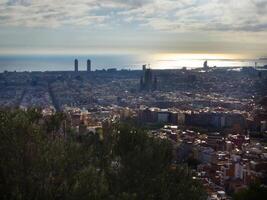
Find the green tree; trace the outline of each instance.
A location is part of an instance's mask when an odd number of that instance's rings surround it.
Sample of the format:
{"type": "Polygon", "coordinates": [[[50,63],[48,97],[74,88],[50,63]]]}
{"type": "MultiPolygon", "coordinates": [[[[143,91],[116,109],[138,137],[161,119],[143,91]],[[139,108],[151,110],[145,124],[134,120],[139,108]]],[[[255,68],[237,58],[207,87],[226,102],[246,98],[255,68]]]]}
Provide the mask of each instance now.
{"type": "Polygon", "coordinates": [[[264,186],[262,186],[258,183],[252,183],[248,188],[240,190],[240,191],[234,194],[234,200],[266,200],[267,198],[267,188],[264,186]]]}
{"type": "Polygon", "coordinates": [[[89,133],[82,137],[75,136],[69,132],[70,137],[62,137],[62,124],[66,118],[61,112],[44,119],[39,110],[31,109],[27,111],[15,110],[0,110],[0,198],[4,200],[15,199],[91,199],[129,200],[142,199],[205,199],[206,195],[199,183],[191,179],[190,169],[179,164],[176,169],[171,169],[172,153],[172,147],[170,142],[150,136],[146,131],[127,125],[114,124],[105,126],[104,130],[99,130],[95,133],[89,133]]]}
{"type": "Polygon", "coordinates": [[[206,199],[206,195],[199,183],[192,180],[192,177],[188,169],[182,166],[178,166],[175,170],[171,169],[172,153],[172,148],[171,144],[168,140],[164,140],[150,136],[145,132],[139,129],[138,129],[125,125],[118,128],[118,140],[115,149],[115,153],[118,158],[119,165],[116,171],[115,179],[113,184],[111,184],[115,194],[126,194],[130,196],[135,197],[138,199],[206,199]]]}

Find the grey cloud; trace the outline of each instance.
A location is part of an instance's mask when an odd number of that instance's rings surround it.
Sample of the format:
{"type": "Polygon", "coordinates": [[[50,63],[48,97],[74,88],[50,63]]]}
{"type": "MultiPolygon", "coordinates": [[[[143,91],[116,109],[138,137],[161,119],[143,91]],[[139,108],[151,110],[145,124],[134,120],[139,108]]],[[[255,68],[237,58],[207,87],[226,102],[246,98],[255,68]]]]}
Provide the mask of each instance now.
{"type": "Polygon", "coordinates": [[[262,15],[266,14],[267,8],[267,1],[265,0],[254,0],[251,2],[253,2],[256,8],[258,13],[262,15]]]}
{"type": "Polygon", "coordinates": [[[32,0],[8,0],[6,4],[9,6],[14,5],[12,6],[17,5],[29,6],[31,4],[32,0]]]}
{"type": "Polygon", "coordinates": [[[100,0],[37,0],[33,1],[29,0],[12,0],[6,1],[0,0],[0,24],[7,26],[32,26],[59,27],[67,24],[73,26],[77,25],[81,26],[104,27],[112,27],[114,23],[122,26],[126,23],[133,26],[155,30],[174,31],[195,31],[199,30],[203,31],[207,30],[222,31],[245,31],[249,32],[260,31],[266,31],[267,15],[266,11],[267,7],[267,0],[244,0],[240,1],[232,0],[100,0]]]}

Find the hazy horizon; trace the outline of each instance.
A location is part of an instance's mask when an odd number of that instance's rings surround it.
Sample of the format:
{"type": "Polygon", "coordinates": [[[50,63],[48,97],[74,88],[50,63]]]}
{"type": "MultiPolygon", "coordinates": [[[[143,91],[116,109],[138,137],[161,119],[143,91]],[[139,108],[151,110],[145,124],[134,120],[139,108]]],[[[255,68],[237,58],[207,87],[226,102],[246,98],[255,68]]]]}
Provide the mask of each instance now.
{"type": "Polygon", "coordinates": [[[190,69],[202,67],[205,60],[208,60],[208,65],[211,67],[215,66],[220,67],[242,67],[255,66],[255,62],[257,62],[257,66],[262,66],[267,65],[267,60],[251,59],[228,59],[223,57],[218,59],[215,57],[210,56],[205,59],[202,59],[201,56],[194,58],[189,55],[180,55],[180,57],[177,55],[156,55],[148,57],[141,56],[135,55],[104,54],[72,55],[12,55],[6,56],[0,55],[0,72],[9,71],[74,71],[74,59],[78,58],[79,62],[79,70],[82,71],[86,70],[86,63],[87,59],[91,59],[92,65],[92,70],[99,70],[111,68],[135,70],[140,70],[143,64],[150,64],[151,69],[181,69],[182,67],[186,67],[190,69]]]}

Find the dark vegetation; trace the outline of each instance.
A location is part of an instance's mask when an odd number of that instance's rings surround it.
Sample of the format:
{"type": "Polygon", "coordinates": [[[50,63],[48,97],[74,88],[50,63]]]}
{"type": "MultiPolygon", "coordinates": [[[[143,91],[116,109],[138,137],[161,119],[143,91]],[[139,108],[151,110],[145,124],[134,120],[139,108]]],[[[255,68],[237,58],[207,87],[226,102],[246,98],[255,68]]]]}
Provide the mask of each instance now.
{"type": "Polygon", "coordinates": [[[32,109],[27,111],[15,110],[0,110],[0,199],[4,200],[9,199],[46,199],[119,199],[123,200],[146,199],[183,199],[187,200],[206,199],[206,195],[201,185],[191,178],[190,170],[185,166],[179,165],[175,168],[171,167],[172,155],[172,147],[168,141],[155,138],[148,136],[146,132],[128,125],[116,124],[107,126],[102,130],[95,133],[89,133],[79,137],[72,131],[67,118],[64,114],[58,113],[51,117],[44,117],[37,111],[32,109]]]}
{"type": "Polygon", "coordinates": [[[234,200],[266,200],[267,198],[267,190],[266,186],[260,185],[260,184],[256,182],[252,184],[247,188],[243,189],[234,195],[234,200]]]}

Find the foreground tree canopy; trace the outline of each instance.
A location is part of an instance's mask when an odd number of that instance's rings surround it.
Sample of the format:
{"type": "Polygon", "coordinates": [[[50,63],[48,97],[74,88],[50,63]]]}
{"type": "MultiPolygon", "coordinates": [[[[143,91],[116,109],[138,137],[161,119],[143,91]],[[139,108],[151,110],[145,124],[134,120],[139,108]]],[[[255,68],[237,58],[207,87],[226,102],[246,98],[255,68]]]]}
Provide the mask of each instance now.
{"type": "Polygon", "coordinates": [[[172,150],[170,143],[166,140],[157,139],[149,136],[143,131],[126,125],[114,125],[107,127],[95,134],[91,133],[77,137],[66,125],[66,117],[61,113],[48,118],[43,118],[39,112],[34,110],[23,111],[19,110],[12,111],[3,109],[0,113],[0,199],[91,199],[121,199],[125,200],[144,199],[191,199],[206,199],[206,195],[199,183],[192,179],[189,170],[185,167],[179,166],[175,169],[171,168],[172,150]]]}
{"type": "Polygon", "coordinates": [[[261,184],[256,182],[252,184],[247,188],[241,190],[235,194],[234,195],[233,199],[236,200],[266,200],[267,198],[267,188],[262,185],[259,185],[261,184]]]}

